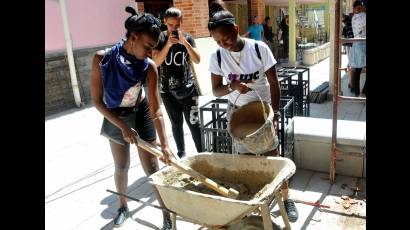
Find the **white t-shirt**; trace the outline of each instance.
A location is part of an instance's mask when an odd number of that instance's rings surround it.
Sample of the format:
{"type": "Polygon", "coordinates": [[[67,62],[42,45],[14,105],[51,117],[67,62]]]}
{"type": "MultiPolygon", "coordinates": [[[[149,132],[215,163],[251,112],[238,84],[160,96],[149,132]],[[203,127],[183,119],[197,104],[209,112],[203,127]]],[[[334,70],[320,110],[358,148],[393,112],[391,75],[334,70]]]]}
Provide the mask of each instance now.
{"type": "Polygon", "coordinates": [[[121,103],[119,107],[134,107],[136,104],[140,90],[142,90],[141,83],[142,82],[140,82],[135,85],[131,87],[125,92],[121,103]]]}
{"type": "Polygon", "coordinates": [[[354,14],[352,18],[352,29],[354,34],[354,38],[366,38],[366,13],[362,12],[363,13],[354,14]]]}
{"type": "MultiPolygon", "coordinates": [[[[230,79],[234,78],[246,83],[248,87],[256,90],[264,101],[271,103],[270,87],[266,77],[265,72],[274,65],[276,64],[276,60],[274,58],[272,53],[269,48],[264,42],[251,39],[243,38],[245,42],[244,48],[239,52],[231,52],[220,47],[221,61],[221,69],[219,66],[216,51],[211,54],[210,61],[209,71],[214,74],[219,75],[224,77],[228,84],[232,81],[230,79]],[[258,58],[255,47],[255,43],[258,43],[261,59],[258,58]]],[[[242,106],[252,101],[259,100],[255,92],[250,91],[245,94],[241,94],[236,103],[237,106],[242,106]]],[[[236,90],[228,94],[228,99],[233,104],[240,93],[236,90]]]]}

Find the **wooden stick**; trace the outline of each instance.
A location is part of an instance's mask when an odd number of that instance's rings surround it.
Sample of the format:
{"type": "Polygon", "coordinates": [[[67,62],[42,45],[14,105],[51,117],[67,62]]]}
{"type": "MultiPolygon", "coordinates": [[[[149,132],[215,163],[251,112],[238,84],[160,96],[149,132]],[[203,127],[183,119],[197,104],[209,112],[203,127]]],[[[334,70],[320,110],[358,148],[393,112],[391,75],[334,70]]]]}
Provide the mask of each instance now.
{"type": "Polygon", "coordinates": [[[283,220],[286,228],[287,230],[291,230],[291,227],[289,221],[284,204],[282,198],[281,192],[280,191],[276,191],[275,194],[275,199],[276,199],[279,206],[279,209],[283,220]]]}
{"type": "Polygon", "coordinates": [[[174,213],[170,213],[170,216],[172,224],[172,230],[177,230],[176,223],[176,214],[174,213]]]}
{"type": "Polygon", "coordinates": [[[311,202],[299,200],[294,200],[294,202],[298,203],[302,203],[308,205],[319,207],[324,208],[330,208],[330,206],[320,204],[319,202],[311,202]]]}
{"type": "MultiPolygon", "coordinates": [[[[228,189],[220,185],[189,167],[171,158],[171,165],[178,169],[179,170],[191,176],[199,181],[209,188],[228,198],[236,199],[239,194],[239,192],[232,188],[228,189]]],[[[136,146],[140,147],[157,157],[163,157],[163,156],[162,152],[155,148],[154,146],[138,137],[137,138],[136,136],[137,140],[136,146]]]]}
{"type": "Polygon", "coordinates": [[[259,208],[261,208],[262,218],[263,220],[264,230],[273,230],[272,222],[270,216],[269,211],[268,204],[264,204],[259,208]]]}

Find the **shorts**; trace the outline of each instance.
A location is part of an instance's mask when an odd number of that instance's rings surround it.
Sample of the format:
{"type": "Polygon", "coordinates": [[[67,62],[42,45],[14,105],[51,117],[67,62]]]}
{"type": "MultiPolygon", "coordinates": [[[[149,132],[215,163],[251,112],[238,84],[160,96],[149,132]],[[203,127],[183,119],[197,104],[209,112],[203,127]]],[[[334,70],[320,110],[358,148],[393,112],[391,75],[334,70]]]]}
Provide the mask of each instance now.
{"type": "Polygon", "coordinates": [[[350,67],[355,68],[362,68],[366,66],[366,43],[354,43],[350,50],[349,55],[349,63],[350,67]]]}
{"type": "MultiPolygon", "coordinates": [[[[148,142],[152,141],[156,139],[156,132],[149,111],[148,103],[145,97],[139,104],[135,112],[129,112],[125,114],[117,111],[112,111],[117,114],[119,118],[125,122],[130,128],[134,128],[137,132],[140,138],[148,142]]],[[[122,131],[108,120],[104,117],[101,130],[101,135],[102,135],[115,142],[122,145],[127,145],[128,143],[123,138],[122,131]]]]}

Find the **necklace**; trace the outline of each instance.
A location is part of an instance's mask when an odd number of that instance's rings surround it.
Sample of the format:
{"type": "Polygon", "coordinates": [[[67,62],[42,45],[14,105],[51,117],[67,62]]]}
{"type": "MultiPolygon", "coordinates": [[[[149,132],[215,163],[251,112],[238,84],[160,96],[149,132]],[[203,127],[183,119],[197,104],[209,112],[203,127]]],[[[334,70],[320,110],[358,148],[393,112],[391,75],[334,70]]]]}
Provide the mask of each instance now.
{"type": "Polygon", "coordinates": [[[241,43],[242,42],[239,46],[240,47],[242,47],[239,52],[239,57],[238,61],[237,58],[235,58],[233,54],[229,51],[228,52],[230,56],[238,66],[239,67],[240,67],[241,55],[244,48],[245,42],[245,41],[241,39],[241,43]]]}
{"type": "Polygon", "coordinates": [[[228,52],[230,56],[239,67],[240,67],[241,55],[242,51],[239,52],[239,59],[237,60],[234,56],[229,50],[228,52]]]}

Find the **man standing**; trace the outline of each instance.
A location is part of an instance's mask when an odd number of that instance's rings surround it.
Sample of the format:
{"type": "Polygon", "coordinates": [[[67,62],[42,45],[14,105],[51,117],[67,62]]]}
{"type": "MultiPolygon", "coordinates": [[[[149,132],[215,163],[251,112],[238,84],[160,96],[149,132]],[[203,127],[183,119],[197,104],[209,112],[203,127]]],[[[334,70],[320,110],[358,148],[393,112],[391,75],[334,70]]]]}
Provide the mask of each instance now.
{"type": "Polygon", "coordinates": [[[260,23],[259,25],[259,20],[258,16],[255,16],[252,21],[252,25],[249,26],[248,29],[247,33],[246,33],[242,36],[247,37],[248,37],[255,40],[259,41],[263,41],[264,40],[263,27],[260,23]]]}
{"type": "Polygon", "coordinates": [[[284,52],[284,57],[286,58],[288,57],[289,47],[289,17],[290,16],[286,15],[285,16],[281,22],[280,24],[280,28],[282,32],[282,36],[284,52]]]}
{"type": "Polygon", "coordinates": [[[270,17],[265,17],[265,23],[263,25],[263,32],[265,40],[269,47],[272,52],[273,52],[273,37],[272,26],[270,24],[270,17]]]}

